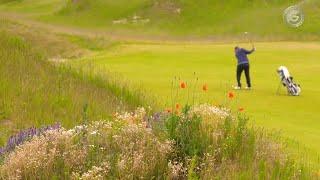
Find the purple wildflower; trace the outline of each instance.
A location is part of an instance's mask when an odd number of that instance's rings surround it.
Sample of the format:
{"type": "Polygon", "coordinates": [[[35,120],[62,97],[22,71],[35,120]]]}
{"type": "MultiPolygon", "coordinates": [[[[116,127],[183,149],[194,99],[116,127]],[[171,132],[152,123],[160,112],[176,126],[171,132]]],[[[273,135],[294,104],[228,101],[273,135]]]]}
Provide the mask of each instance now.
{"type": "Polygon", "coordinates": [[[4,154],[12,151],[16,148],[15,147],[20,145],[26,141],[30,140],[31,139],[35,136],[39,136],[47,131],[52,130],[60,129],[61,128],[61,124],[59,123],[55,123],[55,124],[39,128],[37,128],[33,127],[25,130],[23,130],[18,133],[17,134],[10,137],[7,142],[7,145],[3,147],[0,147],[0,156],[4,155],[4,154]]]}

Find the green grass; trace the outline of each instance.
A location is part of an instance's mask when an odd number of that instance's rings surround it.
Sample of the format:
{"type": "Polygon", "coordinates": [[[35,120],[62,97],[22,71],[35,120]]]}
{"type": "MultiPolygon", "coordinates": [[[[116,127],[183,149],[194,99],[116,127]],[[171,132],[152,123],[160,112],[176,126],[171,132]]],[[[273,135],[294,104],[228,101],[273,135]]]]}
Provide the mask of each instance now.
{"type": "MultiPolygon", "coordinates": [[[[320,128],[318,108],[320,104],[319,91],[319,80],[316,74],[320,66],[318,62],[320,43],[310,41],[320,41],[320,12],[320,3],[316,0],[309,0],[302,6],[306,16],[305,25],[296,29],[287,27],[282,20],[282,13],[285,8],[297,2],[296,0],[276,1],[277,0],[263,1],[231,0],[226,2],[206,0],[178,0],[174,1],[164,0],[159,0],[160,5],[155,5],[146,0],[125,1],[101,0],[94,1],[80,0],[77,4],[73,4],[66,0],[23,0],[19,1],[1,0],[0,11],[13,19],[21,17],[21,21],[30,19],[51,25],[57,25],[59,30],[63,26],[73,27],[70,32],[66,31],[69,35],[53,36],[46,32],[39,33],[29,32],[23,34],[32,35],[33,43],[41,47],[47,47],[49,55],[55,54],[59,56],[66,48],[71,51],[62,56],[75,58],[87,53],[74,53],[75,49],[95,51],[95,56],[86,57],[81,60],[71,62],[76,67],[83,66],[85,71],[92,68],[102,70],[106,70],[120,74],[121,79],[126,78],[136,86],[143,86],[149,93],[158,96],[158,101],[163,108],[170,106],[171,92],[171,83],[176,76],[176,85],[179,78],[191,85],[174,103],[182,103],[189,93],[193,94],[192,86],[195,78],[199,78],[196,97],[197,101],[218,104],[226,104],[226,93],[235,82],[235,61],[233,53],[233,46],[239,42],[247,40],[242,36],[244,31],[251,32],[254,39],[262,41],[279,40],[293,41],[298,40],[304,40],[309,42],[275,42],[257,44],[258,51],[251,57],[252,76],[254,91],[238,91],[235,100],[230,104],[234,110],[243,106],[248,115],[259,125],[269,128],[281,129],[287,137],[294,138],[311,149],[312,153],[317,153],[320,149],[320,134],[317,130],[320,128]],[[232,44],[171,43],[167,44],[147,43],[114,43],[105,39],[104,32],[118,33],[129,38],[138,34],[148,37],[162,35],[177,38],[189,36],[191,40],[200,36],[206,40],[230,41],[232,44]],[[296,79],[302,86],[303,91],[301,97],[290,97],[285,95],[285,89],[281,90],[281,95],[275,95],[279,80],[275,71],[279,65],[286,65],[296,79]],[[145,25],[139,24],[113,25],[111,21],[123,18],[131,19],[135,14],[150,19],[150,23],[145,25]],[[96,40],[85,37],[70,36],[73,32],[79,29],[98,34],[96,40]],[[200,90],[203,83],[208,83],[209,90],[206,94],[200,90]],[[181,14],[173,13],[177,8],[181,8],[181,14]],[[56,42],[60,40],[67,43],[56,42]]],[[[41,98],[35,97],[36,101],[29,106],[38,111],[27,116],[34,116],[30,122],[48,112],[48,122],[55,120],[47,110],[42,114],[41,98]]],[[[111,90],[117,97],[124,92],[126,99],[135,101],[128,87],[118,88],[117,84],[102,87],[111,90]]],[[[84,101],[91,93],[81,94],[81,98],[74,100],[79,113],[84,101]]],[[[15,50],[15,45],[1,49],[4,54],[9,47],[20,58],[29,59],[15,50]]],[[[98,103],[104,98],[92,96],[92,102],[97,98],[97,113],[105,106],[98,103]]],[[[4,119],[8,119],[13,107],[4,107],[4,119]]],[[[16,79],[7,82],[2,86],[16,87],[16,79]]],[[[24,100],[18,99],[20,91],[14,95],[18,100],[15,104],[23,104],[24,100]]],[[[66,95],[74,96],[75,89],[70,89],[66,95]]],[[[92,81],[101,88],[104,81],[92,81]]],[[[44,82],[50,86],[54,86],[49,79],[44,82]]],[[[23,69],[16,64],[10,69],[23,69]]],[[[2,73],[13,73],[15,71],[3,71],[2,73]]],[[[35,93],[32,89],[27,97],[35,93]]],[[[80,116],[71,112],[69,116],[80,116]]],[[[5,74],[3,77],[16,77],[5,74]]],[[[8,60],[1,57],[4,63],[8,60]]],[[[38,85],[33,82],[32,86],[38,85]]],[[[57,95],[53,93],[52,98],[57,95]]],[[[44,93],[43,88],[40,92],[44,93]]],[[[33,21],[24,21],[28,23],[33,21]]]]}
{"type": "Polygon", "coordinates": [[[221,40],[228,38],[238,38],[243,32],[248,31],[252,33],[256,39],[279,40],[319,40],[319,33],[318,28],[320,25],[319,17],[320,2],[314,0],[307,1],[302,7],[306,16],[304,25],[297,29],[288,27],[283,21],[282,16],[285,8],[298,2],[297,0],[273,1],[240,1],[234,0],[225,2],[206,0],[176,0],[172,1],[168,0],[149,1],[145,0],[138,0],[130,1],[122,0],[118,1],[106,0],[89,1],[87,0],[79,0],[77,4],[66,0],[22,0],[0,5],[0,10],[6,12],[12,12],[30,16],[34,19],[51,24],[56,24],[88,29],[101,29],[104,31],[122,33],[132,35],[140,34],[181,36],[204,37],[218,38],[221,40]],[[131,22],[133,15],[138,15],[145,19],[150,19],[150,24],[139,24],[129,23],[125,25],[113,25],[113,20],[126,18],[131,22]],[[180,14],[174,12],[178,9],[182,10],[180,14]]]}
{"type": "Polygon", "coordinates": [[[125,86],[115,82],[111,76],[106,76],[103,78],[96,76],[94,72],[88,73],[80,70],[74,71],[70,67],[57,65],[57,67],[46,60],[45,56],[34,50],[31,45],[19,38],[0,31],[0,129],[1,136],[0,141],[0,145],[4,144],[8,137],[22,129],[34,126],[38,127],[56,122],[60,122],[66,127],[72,127],[82,122],[86,119],[93,120],[108,119],[117,111],[123,109],[132,109],[138,106],[142,105],[143,101],[138,95],[128,90],[125,86]]]}
{"type": "MultiPolygon", "coordinates": [[[[277,43],[257,43],[257,52],[250,56],[251,62],[251,72],[253,87],[253,91],[236,91],[236,99],[230,104],[233,109],[238,109],[238,107],[243,107],[248,115],[259,125],[272,129],[282,130],[286,136],[298,140],[301,144],[305,145],[315,153],[320,150],[320,137],[319,128],[320,128],[318,108],[320,104],[319,91],[320,80],[316,75],[320,66],[318,62],[320,44],[316,42],[305,43],[295,42],[277,43]],[[282,86],[280,95],[276,95],[279,79],[276,70],[281,64],[287,66],[297,82],[302,85],[302,94],[298,97],[286,96],[286,91],[282,86]]],[[[224,104],[226,100],[226,92],[231,90],[232,85],[235,85],[235,75],[236,61],[232,51],[235,44],[144,44],[123,44],[110,50],[105,52],[101,52],[95,56],[72,62],[75,66],[86,66],[89,64],[114,72],[120,73],[131,81],[136,85],[141,85],[150,93],[156,95],[163,108],[170,107],[171,101],[171,83],[175,76],[186,82],[190,85],[174,103],[184,103],[189,90],[192,97],[194,81],[194,71],[199,80],[196,90],[195,89],[197,102],[203,101],[215,104],[224,104]],[[206,83],[208,84],[209,90],[207,93],[202,92],[201,86],[206,83]]]]}
{"type": "Polygon", "coordinates": [[[36,15],[43,14],[53,13],[63,7],[64,0],[41,0],[43,1],[35,0],[4,0],[4,3],[2,2],[0,0],[0,4],[3,3],[2,7],[0,8],[3,10],[10,10],[10,11],[36,15]]]}

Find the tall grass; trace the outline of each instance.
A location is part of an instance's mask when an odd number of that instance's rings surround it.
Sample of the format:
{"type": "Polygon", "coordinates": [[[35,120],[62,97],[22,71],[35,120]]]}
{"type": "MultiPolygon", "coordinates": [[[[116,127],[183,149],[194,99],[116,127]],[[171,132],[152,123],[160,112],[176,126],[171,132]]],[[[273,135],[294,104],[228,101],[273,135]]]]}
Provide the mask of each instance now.
{"type": "Polygon", "coordinates": [[[71,127],[83,121],[84,107],[86,107],[86,116],[91,120],[107,119],[116,111],[120,109],[131,109],[142,104],[142,99],[135,96],[141,93],[132,93],[124,87],[117,86],[118,84],[108,81],[111,79],[101,78],[93,75],[91,76],[81,71],[76,71],[66,66],[55,66],[45,60],[45,57],[39,53],[34,51],[32,47],[21,39],[2,32],[0,34],[0,131],[1,135],[0,144],[4,144],[4,141],[11,135],[23,128],[34,126],[40,126],[56,122],[60,122],[66,127],[71,127]]]}
{"type": "Polygon", "coordinates": [[[61,24],[66,26],[81,27],[86,29],[101,30],[111,32],[115,32],[136,37],[138,33],[141,37],[159,35],[163,35],[163,37],[174,36],[187,36],[207,38],[223,41],[240,39],[243,32],[251,32],[256,40],[272,41],[277,40],[319,40],[319,16],[320,3],[316,0],[305,1],[301,7],[305,14],[305,21],[302,27],[296,28],[289,28],[283,20],[283,13],[285,8],[301,2],[297,0],[285,0],[281,1],[271,0],[238,0],[223,1],[209,0],[156,0],[152,1],[144,0],[121,0],[117,1],[105,0],[90,1],[86,0],[79,0],[75,1],[69,0],[37,0],[30,3],[27,1],[6,4],[2,4],[0,8],[6,11],[17,13],[27,13],[33,15],[34,18],[49,23],[61,24]],[[137,23],[133,19],[137,15],[149,23],[137,23]],[[121,20],[126,19],[127,24],[113,24],[114,20],[121,20]]]}
{"type": "Polygon", "coordinates": [[[273,135],[247,125],[248,119],[242,114],[232,114],[228,109],[205,105],[189,107],[185,112],[172,113],[160,112],[161,116],[154,115],[150,116],[144,108],[139,108],[134,112],[117,113],[111,122],[99,121],[81,125],[69,130],[62,129],[48,131],[26,142],[4,156],[4,160],[0,165],[0,178],[7,179],[51,179],[55,178],[62,179],[177,179],[317,179],[317,174],[311,167],[304,165],[294,159],[286,152],[282,142],[272,140],[273,135]],[[163,133],[157,133],[159,129],[163,133]]]}
{"type": "Polygon", "coordinates": [[[101,18],[105,19],[105,21],[111,21],[114,19],[121,18],[132,15],[135,12],[144,7],[148,4],[150,4],[150,2],[146,0],[133,0],[129,1],[125,0],[111,1],[113,0],[98,0],[94,1],[86,0],[76,0],[78,1],[67,0],[65,5],[61,10],[57,12],[57,15],[68,15],[66,16],[72,15],[81,16],[85,18],[96,18],[100,20],[101,20],[101,18]]]}
{"type": "Polygon", "coordinates": [[[179,178],[184,176],[209,179],[214,177],[220,179],[281,179],[307,179],[312,177],[312,173],[308,166],[301,164],[287,154],[283,143],[273,139],[273,135],[260,129],[247,126],[248,118],[241,114],[234,116],[222,109],[206,105],[202,105],[195,110],[191,110],[181,115],[171,115],[166,121],[166,127],[168,134],[168,138],[174,141],[175,152],[172,158],[177,164],[182,164],[185,170],[180,171],[179,178]]]}
{"type": "Polygon", "coordinates": [[[77,1],[68,1],[65,6],[56,14],[47,16],[42,18],[47,21],[58,22],[67,25],[73,25],[78,27],[93,28],[106,28],[109,30],[116,30],[120,32],[131,33],[139,32],[143,34],[169,34],[177,36],[185,35],[217,38],[222,40],[236,38],[244,32],[253,32],[255,39],[270,40],[319,40],[319,32],[316,30],[320,22],[316,20],[320,18],[319,12],[320,4],[318,1],[308,1],[301,6],[306,16],[304,25],[296,29],[288,27],[283,21],[283,15],[284,9],[301,1],[289,0],[278,1],[274,0],[264,1],[252,0],[254,1],[244,0],[239,1],[233,0],[229,1],[193,0],[163,0],[147,1],[143,0],[127,1],[123,0],[119,1],[97,1],[79,0],[77,1]],[[131,22],[132,17],[136,15],[140,16],[141,18],[150,19],[150,23],[140,25],[131,22]],[[120,25],[114,25],[112,21],[126,18],[128,23],[120,25]]]}
{"type": "Polygon", "coordinates": [[[170,152],[170,143],[159,140],[145,128],[137,125],[126,125],[122,122],[108,122],[98,121],[87,125],[79,126],[67,131],[63,129],[48,132],[45,134],[35,138],[31,141],[16,149],[16,151],[7,156],[3,165],[0,170],[0,178],[33,179],[105,179],[109,178],[126,179],[146,179],[163,176],[167,165],[167,156],[170,152]],[[18,158],[21,154],[24,158],[18,158]]]}
{"type": "Polygon", "coordinates": [[[22,1],[20,0],[0,0],[0,5],[2,3],[6,3],[18,1],[22,1]]]}

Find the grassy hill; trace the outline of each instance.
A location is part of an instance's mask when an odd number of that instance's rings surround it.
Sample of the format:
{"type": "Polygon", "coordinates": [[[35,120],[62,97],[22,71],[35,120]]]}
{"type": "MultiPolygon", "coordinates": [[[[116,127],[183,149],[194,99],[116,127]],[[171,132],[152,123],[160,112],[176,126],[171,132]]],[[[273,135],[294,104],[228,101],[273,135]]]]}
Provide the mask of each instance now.
{"type": "Polygon", "coordinates": [[[9,136],[25,128],[33,126],[39,127],[48,124],[52,124],[56,122],[60,122],[66,127],[71,127],[85,120],[93,120],[108,119],[118,110],[132,109],[142,104],[142,99],[130,92],[125,87],[115,83],[110,77],[106,78],[99,78],[92,73],[85,73],[80,70],[73,70],[66,66],[57,65],[48,62],[42,52],[37,50],[25,40],[7,33],[0,31],[0,128],[1,136],[0,141],[0,145],[3,145],[9,136]]]}
{"type": "Polygon", "coordinates": [[[161,35],[186,35],[194,37],[198,36],[225,39],[226,38],[237,38],[245,31],[251,32],[256,39],[269,40],[308,40],[315,40],[319,39],[319,35],[320,17],[319,11],[320,7],[320,2],[311,0],[306,2],[301,6],[304,11],[306,16],[304,25],[297,29],[288,27],[283,21],[282,15],[285,8],[300,1],[292,0],[277,1],[271,0],[265,1],[233,0],[224,2],[208,0],[155,0],[151,1],[147,0],[134,0],[130,1],[122,0],[117,1],[107,0],[99,0],[95,1],[83,0],[70,1],[64,0],[23,0],[21,1],[14,1],[0,5],[0,10],[3,11],[26,13],[34,18],[45,22],[91,29],[100,29],[110,32],[121,32],[127,34],[134,34],[138,32],[142,34],[161,35]]]}

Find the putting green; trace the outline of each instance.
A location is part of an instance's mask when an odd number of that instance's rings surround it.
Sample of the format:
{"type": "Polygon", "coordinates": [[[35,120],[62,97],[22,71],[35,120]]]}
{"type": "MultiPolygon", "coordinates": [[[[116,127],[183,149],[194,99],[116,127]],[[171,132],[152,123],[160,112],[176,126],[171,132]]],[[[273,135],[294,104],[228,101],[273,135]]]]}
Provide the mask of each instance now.
{"type": "MultiPolygon", "coordinates": [[[[168,107],[171,100],[171,83],[174,77],[180,77],[181,81],[186,81],[188,85],[187,89],[179,90],[180,98],[176,99],[174,103],[184,103],[189,91],[191,97],[196,93],[196,101],[205,101],[210,103],[219,104],[227,102],[234,109],[243,107],[245,111],[257,124],[269,128],[282,130],[286,136],[291,137],[297,140],[308,147],[314,152],[320,151],[320,121],[319,117],[320,97],[320,80],[318,75],[320,67],[319,59],[320,55],[320,43],[316,42],[305,43],[297,42],[279,42],[275,43],[256,43],[257,51],[250,56],[253,90],[249,91],[234,91],[236,96],[230,103],[226,96],[227,93],[235,83],[235,75],[236,61],[234,57],[233,50],[234,44],[123,44],[113,49],[106,52],[100,53],[94,57],[87,58],[77,61],[73,61],[78,65],[87,65],[92,63],[97,67],[104,68],[112,72],[116,72],[121,74],[131,82],[137,85],[142,85],[150,94],[154,94],[163,105],[163,107],[168,107]],[[279,78],[275,70],[281,65],[287,66],[297,82],[302,85],[302,94],[298,97],[287,96],[285,88],[281,87],[280,95],[276,94],[279,83],[279,78]],[[199,79],[197,87],[193,90],[195,76],[194,71],[199,79]],[[209,88],[207,92],[202,91],[201,85],[207,84],[209,88]]],[[[244,74],[241,81],[245,83],[244,74]]],[[[179,81],[174,84],[178,85],[179,81]]]]}

